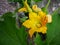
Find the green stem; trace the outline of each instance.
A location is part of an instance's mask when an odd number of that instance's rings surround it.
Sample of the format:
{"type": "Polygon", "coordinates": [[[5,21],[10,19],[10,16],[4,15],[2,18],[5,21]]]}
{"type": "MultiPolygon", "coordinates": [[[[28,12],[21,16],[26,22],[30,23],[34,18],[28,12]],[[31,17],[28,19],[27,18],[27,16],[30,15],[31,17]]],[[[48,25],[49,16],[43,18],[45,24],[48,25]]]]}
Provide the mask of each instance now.
{"type": "Polygon", "coordinates": [[[28,6],[27,0],[23,1],[24,6],[28,9],[29,12],[32,12],[32,10],[29,5],[28,6]]]}
{"type": "Polygon", "coordinates": [[[45,8],[47,9],[50,3],[50,0],[48,0],[48,2],[45,8]]]}
{"type": "Polygon", "coordinates": [[[26,6],[29,12],[32,12],[32,10],[29,5],[25,2],[25,6],[26,6]]]}

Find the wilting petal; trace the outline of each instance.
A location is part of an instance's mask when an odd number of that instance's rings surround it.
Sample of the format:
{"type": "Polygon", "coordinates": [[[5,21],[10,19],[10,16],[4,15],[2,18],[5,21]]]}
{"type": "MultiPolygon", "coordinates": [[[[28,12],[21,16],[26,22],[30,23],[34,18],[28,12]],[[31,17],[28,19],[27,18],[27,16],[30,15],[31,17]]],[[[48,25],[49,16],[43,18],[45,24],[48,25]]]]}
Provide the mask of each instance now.
{"type": "Polygon", "coordinates": [[[30,29],[29,32],[30,37],[32,38],[33,35],[35,31],[35,29],[30,29]]]}
{"type": "Polygon", "coordinates": [[[33,5],[32,8],[34,11],[37,11],[37,5],[33,5]]]}
{"type": "Polygon", "coordinates": [[[49,14],[47,15],[48,19],[48,23],[51,23],[52,21],[52,15],[49,14]]]}
{"type": "Polygon", "coordinates": [[[19,12],[23,12],[28,10],[26,8],[22,8],[17,11],[19,12]]]}
{"type": "Polygon", "coordinates": [[[41,11],[41,8],[37,7],[37,5],[33,5],[32,8],[35,12],[41,11]]]}

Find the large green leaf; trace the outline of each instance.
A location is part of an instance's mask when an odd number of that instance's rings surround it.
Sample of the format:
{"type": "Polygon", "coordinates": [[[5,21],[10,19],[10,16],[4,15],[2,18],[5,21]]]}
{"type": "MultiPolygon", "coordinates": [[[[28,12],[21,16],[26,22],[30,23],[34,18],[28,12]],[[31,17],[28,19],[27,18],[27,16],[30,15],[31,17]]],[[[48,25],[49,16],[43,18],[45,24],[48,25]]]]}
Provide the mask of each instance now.
{"type": "Polygon", "coordinates": [[[48,25],[47,35],[47,39],[48,45],[60,45],[60,16],[56,11],[52,16],[53,20],[52,18],[52,23],[48,24],[47,27],[48,25]]]}
{"type": "Polygon", "coordinates": [[[27,45],[26,41],[27,42],[26,40],[27,36],[26,38],[27,35],[25,29],[25,27],[22,27],[19,29],[16,28],[16,22],[15,17],[11,17],[14,15],[10,12],[5,14],[1,17],[5,20],[1,21],[0,22],[0,45],[27,45]]]}

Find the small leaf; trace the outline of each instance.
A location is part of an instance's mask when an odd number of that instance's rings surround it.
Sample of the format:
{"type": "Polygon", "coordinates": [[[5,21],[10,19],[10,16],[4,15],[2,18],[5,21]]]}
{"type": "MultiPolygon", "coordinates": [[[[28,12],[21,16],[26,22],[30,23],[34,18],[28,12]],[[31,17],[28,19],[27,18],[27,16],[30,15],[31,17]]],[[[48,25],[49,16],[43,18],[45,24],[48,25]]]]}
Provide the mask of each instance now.
{"type": "Polygon", "coordinates": [[[46,13],[47,15],[48,13],[48,9],[47,9],[44,7],[42,7],[42,11],[46,13]]]}
{"type": "Polygon", "coordinates": [[[29,17],[24,16],[26,17],[20,18],[19,18],[21,22],[27,21],[25,20],[29,17]]]}

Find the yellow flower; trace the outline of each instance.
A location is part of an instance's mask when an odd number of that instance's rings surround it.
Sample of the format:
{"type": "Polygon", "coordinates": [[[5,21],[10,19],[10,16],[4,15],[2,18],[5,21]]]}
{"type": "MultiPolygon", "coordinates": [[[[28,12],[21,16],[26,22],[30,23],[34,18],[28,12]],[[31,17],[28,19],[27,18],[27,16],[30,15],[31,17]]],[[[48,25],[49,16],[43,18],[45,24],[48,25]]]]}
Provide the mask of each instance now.
{"type": "Polygon", "coordinates": [[[47,15],[48,19],[48,23],[51,23],[52,21],[52,15],[49,14],[47,15]]]}
{"type": "MultiPolygon", "coordinates": [[[[43,21],[46,19],[43,17],[34,12],[31,12],[29,13],[29,19],[27,20],[22,24],[28,28],[30,28],[29,33],[31,38],[33,36],[34,32],[42,32],[43,34],[46,33],[47,28],[46,25],[42,25],[42,19],[44,19],[43,21]],[[41,19],[41,18],[43,18],[41,19]]],[[[45,16],[45,15],[44,15],[45,16]]],[[[46,23],[45,24],[46,24],[46,23]]]]}
{"type": "Polygon", "coordinates": [[[37,7],[37,5],[33,5],[32,8],[35,12],[41,11],[41,8],[37,7]]]}
{"type": "Polygon", "coordinates": [[[22,8],[17,11],[19,12],[26,12],[28,10],[26,8],[22,8]]]}

